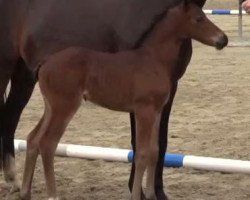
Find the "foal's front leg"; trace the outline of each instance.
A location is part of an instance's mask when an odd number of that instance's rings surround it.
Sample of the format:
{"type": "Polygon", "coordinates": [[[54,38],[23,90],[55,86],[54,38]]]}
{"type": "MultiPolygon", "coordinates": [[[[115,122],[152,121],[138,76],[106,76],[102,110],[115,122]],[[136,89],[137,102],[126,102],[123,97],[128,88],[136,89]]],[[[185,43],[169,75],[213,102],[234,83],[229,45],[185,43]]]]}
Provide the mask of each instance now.
{"type": "MultiPolygon", "coordinates": [[[[161,115],[159,135],[159,152],[157,165],[155,173],[155,190],[157,198],[157,200],[168,200],[168,196],[164,193],[163,182],[163,178],[164,158],[167,147],[168,137],[168,129],[169,117],[170,115],[173,102],[176,93],[177,87],[177,81],[173,86],[171,90],[170,96],[167,104],[165,105],[161,115]]],[[[134,152],[136,152],[136,130],[135,117],[133,113],[130,114],[131,132],[131,142],[133,149],[134,152]]],[[[129,188],[131,192],[132,190],[133,185],[135,170],[135,163],[133,160],[129,181],[129,188]]]]}
{"type": "Polygon", "coordinates": [[[154,128],[157,116],[157,113],[154,107],[150,105],[138,105],[135,113],[136,123],[136,146],[137,150],[135,156],[135,173],[132,192],[131,199],[134,200],[141,200],[142,197],[141,194],[142,183],[143,175],[147,166],[153,174],[149,177],[150,183],[148,183],[149,189],[151,192],[150,196],[155,200],[154,182],[154,174],[158,156],[158,134],[153,134],[155,133],[154,128]]]}
{"type": "Polygon", "coordinates": [[[153,127],[153,128],[150,140],[150,145],[149,147],[152,152],[149,163],[147,169],[146,191],[146,194],[147,200],[157,200],[156,192],[155,187],[155,180],[156,176],[155,175],[157,163],[158,162],[159,146],[158,139],[159,141],[159,131],[161,115],[160,112],[156,117],[153,127]]]}
{"type": "Polygon", "coordinates": [[[160,124],[159,131],[159,150],[158,161],[155,174],[155,188],[156,192],[157,200],[168,200],[168,198],[164,191],[163,176],[164,163],[166,150],[167,150],[168,138],[168,131],[169,119],[171,112],[171,110],[174,99],[177,89],[178,84],[176,81],[176,83],[172,85],[172,87],[169,99],[167,103],[164,107],[161,114],[160,124]]]}

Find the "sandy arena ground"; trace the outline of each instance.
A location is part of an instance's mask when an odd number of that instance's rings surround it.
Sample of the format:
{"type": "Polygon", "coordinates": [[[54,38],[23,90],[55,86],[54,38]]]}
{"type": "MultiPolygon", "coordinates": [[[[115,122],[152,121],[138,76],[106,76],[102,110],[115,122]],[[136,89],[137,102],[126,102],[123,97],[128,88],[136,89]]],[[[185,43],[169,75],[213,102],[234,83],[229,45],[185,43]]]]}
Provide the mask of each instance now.
{"type": "MultiPolygon", "coordinates": [[[[250,48],[227,48],[221,52],[194,42],[194,52],[192,61],[184,77],[180,82],[171,117],[169,136],[169,152],[245,160],[250,160],[250,133],[250,67],[249,63],[250,53],[250,48]]],[[[66,158],[56,158],[55,166],[58,190],[61,199],[74,200],[103,200],[110,199],[114,200],[129,199],[127,184],[130,170],[130,164],[94,161],[66,158]]],[[[171,200],[250,200],[250,175],[219,173],[186,169],[165,169],[164,174],[165,189],[168,193],[171,200]]],[[[61,142],[108,147],[130,148],[130,130],[128,114],[110,111],[84,102],[67,130],[61,142]]],[[[40,118],[43,108],[43,104],[38,87],[34,93],[29,104],[25,110],[18,128],[16,138],[24,139],[40,118]]],[[[237,41],[237,16],[208,16],[228,34],[233,41],[237,41]]],[[[41,160],[39,159],[34,179],[32,194],[34,200],[46,199],[46,194],[41,160]]],[[[206,8],[237,8],[236,0],[208,0],[206,8]]],[[[20,152],[17,156],[17,171],[20,179],[23,170],[25,154],[20,152]]],[[[7,189],[0,177],[0,199],[17,199],[16,195],[6,197],[7,189]]],[[[245,36],[250,39],[250,17],[244,17],[245,36]]]]}

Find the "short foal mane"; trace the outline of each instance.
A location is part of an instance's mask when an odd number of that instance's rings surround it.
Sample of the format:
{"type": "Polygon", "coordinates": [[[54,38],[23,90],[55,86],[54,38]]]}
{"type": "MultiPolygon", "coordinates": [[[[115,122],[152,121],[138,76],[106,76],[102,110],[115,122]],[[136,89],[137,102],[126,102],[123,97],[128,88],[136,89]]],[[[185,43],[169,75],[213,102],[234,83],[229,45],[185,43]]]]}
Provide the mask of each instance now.
{"type": "Polygon", "coordinates": [[[133,49],[137,49],[141,47],[145,40],[148,38],[152,31],[155,27],[167,14],[169,10],[177,6],[181,3],[185,1],[185,2],[188,0],[173,0],[170,5],[166,5],[168,6],[160,13],[156,15],[153,19],[151,23],[148,27],[143,33],[139,39],[134,46],[133,49]]]}

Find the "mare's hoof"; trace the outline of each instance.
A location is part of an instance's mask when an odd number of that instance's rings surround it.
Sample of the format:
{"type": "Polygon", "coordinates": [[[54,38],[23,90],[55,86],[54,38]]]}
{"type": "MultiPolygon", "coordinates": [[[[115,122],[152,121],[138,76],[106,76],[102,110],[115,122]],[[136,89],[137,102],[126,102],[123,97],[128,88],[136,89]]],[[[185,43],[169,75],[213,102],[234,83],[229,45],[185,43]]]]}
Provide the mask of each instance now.
{"type": "Polygon", "coordinates": [[[163,190],[159,191],[156,193],[157,200],[169,200],[169,199],[166,194],[165,194],[163,190]]]}

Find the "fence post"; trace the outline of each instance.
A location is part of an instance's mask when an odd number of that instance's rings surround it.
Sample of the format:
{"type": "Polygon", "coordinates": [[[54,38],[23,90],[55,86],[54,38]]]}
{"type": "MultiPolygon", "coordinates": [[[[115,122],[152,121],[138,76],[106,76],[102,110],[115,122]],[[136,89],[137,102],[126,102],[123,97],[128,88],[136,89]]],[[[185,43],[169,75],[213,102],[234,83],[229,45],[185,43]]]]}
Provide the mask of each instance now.
{"type": "Polygon", "coordinates": [[[238,34],[241,41],[243,38],[243,33],[242,18],[242,6],[241,5],[244,0],[239,0],[239,8],[238,23],[238,34]]]}

